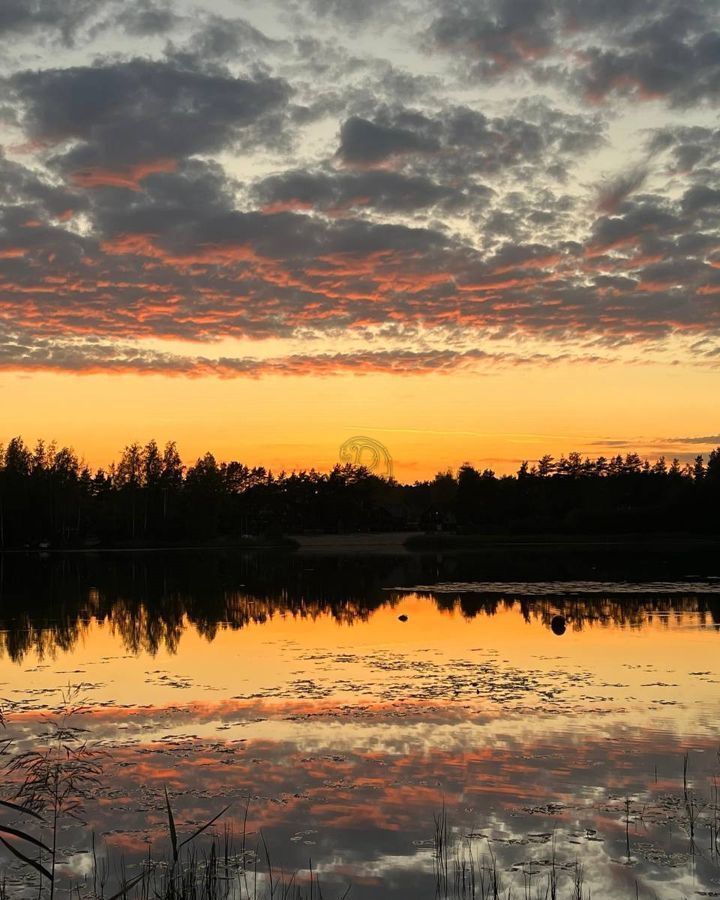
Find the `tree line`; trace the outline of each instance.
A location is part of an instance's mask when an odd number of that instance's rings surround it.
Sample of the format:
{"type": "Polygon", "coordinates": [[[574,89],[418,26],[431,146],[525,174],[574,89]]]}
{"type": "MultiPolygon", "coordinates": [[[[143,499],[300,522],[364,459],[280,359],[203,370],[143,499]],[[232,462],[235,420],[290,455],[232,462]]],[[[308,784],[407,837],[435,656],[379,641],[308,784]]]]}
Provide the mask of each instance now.
{"type": "Polygon", "coordinates": [[[532,464],[524,461],[514,475],[501,475],[465,464],[456,471],[439,472],[433,479],[403,484],[351,465],[337,465],[328,472],[312,470],[277,474],[262,467],[250,467],[238,461],[220,462],[210,452],[186,466],[172,440],[161,449],[155,441],[125,446],[117,462],[93,471],[71,449],[40,441],[32,448],[16,436],[0,449],[0,547],[175,544],[180,542],[272,538],[291,533],[412,530],[497,534],[676,532],[717,533],[720,492],[720,447],[686,465],[661,458],[652,463],[635,453],[590,459],[575,452],[557,459],[547,455],[532,464]]]}

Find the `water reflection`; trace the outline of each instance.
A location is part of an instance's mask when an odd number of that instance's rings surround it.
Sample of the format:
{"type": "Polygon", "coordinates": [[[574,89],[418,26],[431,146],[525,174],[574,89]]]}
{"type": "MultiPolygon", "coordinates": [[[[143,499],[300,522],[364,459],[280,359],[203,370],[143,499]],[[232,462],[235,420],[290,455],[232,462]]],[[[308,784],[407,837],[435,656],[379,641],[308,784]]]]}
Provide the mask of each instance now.
{"type": "MultiPolygon", "coordinates": [[[[553,563],[542,556],[492,551],[470,556],[336,557],[219,553],[119,554],[74,554],[45,558],[3,555],[0,585],[0,651],[19,663],[30,650],[41,656],[71,650],[82,637],[91,619],[109,622],[129,653],[177,651],[184,629],[189,625],[210,641],[221,628],[239,629],[284,615],[313,620],[325,615],[344,625],[367,621],[379,608],[393,608],[410,588],[427,593],[439,611],[461,613],[466,619],[496,615],[499,611],[515,607],[525,621],[540,620],[557,635],[594,624],[641,627],[659,617],[697,613],[701,623],[720,627],[720,582],[711,578],[617,583],[596,581],[600,561],[593,555],[578,555],[571,568],[566,558],[557,563],[563,575],[573,570],[576,579],[541,580],[554,572],[553,563]],[[488,575],[501,577],[509,572],[539,576],[534,581],[490,581],[488,575]],[[579,582],[577,574],[588,574],[590,578],[579,582]],[[427,587],[430,575],[437,587],[427,587]]],[[[633,559],[639,575],[648,575],[646,559],[633,559]]],[[[605,560],[605,575],[628,561],[605,560]]],[[[689,568],[684,555],[677,560],[675,572],[689,568]]],[[[665,555],[665,576],[674,574],[665,555]]]]}
{"type": "MultiPolygon", "coordinates": [[[[88,803],[88,821],[116,855],[125,853],[131,871],[151,845],[161,850],[164,840],[164,789],[169,788],[181,831],[233,801],[230,817],[239,828],[249,797],[249,830],[262,829],[275,858],[286,871],[307,870],[310,856],[330,896],[340,895],[349,879],[355,899],[411,900],[434,897],[432,846],[433,813],[446,806],[452,838],[471,848],[476,860],[495,858],[505,887],[516,897],[534,896],[553,859],[561,874],[560,896],[572,896],[572,869],[578,859],[585,872],[585,895],[608,898],[641,897],[671,898],[718,890],[718,857],[710,848],[716,803],[712,785],[720,770],[717,754],[720,598],[714,589],[717,561],[639,560],[637,566],[591,554],[558,560],[491,554],[468,557],[278,557],[182,554],[70,556],[43,561],[5,558],[2,576],[2,694],[9,717],[7,736],[25,750],[69,681],[82,684],[85,700],[84,727],[109,754],[103,786],[88,803]],[[688,809],[693,811],[696,848],[690,842],[688,809]],[[623,586],[596,588],[614,576],[623,578],[623,586]],[[683,758],[688,753],[688,777],[683,784],[683,758]]],[[[67,847],[83,849],[87,832],[74,826],[62,835],[67,847]]]]}

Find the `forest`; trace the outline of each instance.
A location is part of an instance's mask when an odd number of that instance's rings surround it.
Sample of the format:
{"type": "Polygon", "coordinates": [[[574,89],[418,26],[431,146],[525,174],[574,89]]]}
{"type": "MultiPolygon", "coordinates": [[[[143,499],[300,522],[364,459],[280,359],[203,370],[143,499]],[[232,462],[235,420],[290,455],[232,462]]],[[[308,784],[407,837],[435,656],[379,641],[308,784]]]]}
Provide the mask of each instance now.
{"type": "Polygon", "coordinates": [[[173,441],[160,448],[155,441],[125,446],[117,462],[93,471],[70,449],[41,441],[31,448],[18,436],[0,448],[0,548],[133,547],[278,539],[291,534],[373,531],[415,531],[497,535],[630,534],[717,534],[720,493],[720,447],[688,464],[661,457],[652,463],[635,453],[591,459],[574,452],[556,459],[548,455],[533,463],[523,461],[515,475],[501,475],[465,464],[456,471],[440,471],[434,478],[406,485],[351,465],[337,465],[327,473],[314,470],[276,473],[236,461],[220,462],[210,452],[186,466],[173,441]]]}

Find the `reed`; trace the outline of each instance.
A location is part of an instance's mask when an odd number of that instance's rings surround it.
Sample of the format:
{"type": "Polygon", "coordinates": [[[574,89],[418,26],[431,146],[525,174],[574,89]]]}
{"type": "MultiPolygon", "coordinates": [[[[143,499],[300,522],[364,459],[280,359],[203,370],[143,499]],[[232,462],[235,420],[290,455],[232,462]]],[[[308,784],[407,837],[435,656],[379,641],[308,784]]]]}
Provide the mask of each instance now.
{"type": "MultiPolygon", "coordinates": [[[[212,829],[230,808],[229,804],[185,836],[180,831],[167,787],[163,794],[170,854],[157,860],[149,853],[136,873],[128,874],[124,860],[120,860],[119,874],[113,877],[107,855],[98,856],[95,834],[91,833],[91,875],[69,886],[68,895],[79,900],[324,900],[322,885],[309,860],[307,878],[275,870],[268,845],[261,832],[253,849],[248,840],[253,833],[247,831],[248,804],[244,812],[242,833],[236,841],[227,825],[220,836],[212,829]],[[198,841],[204,834],[210,838],[210,843],[201,849],[198,841]]],[[[102,783],[104,752],[87,742],[87,731],[77,723],[85,709],[78,689],[70,687],[62,693],[62,701],[55,715],[46,718],[44,729],[36,738],[37,748],[13,755],[8,741],[0,744],[0,753],[5,759],[6,782],[15,786],[11,799],[0,799],[0,807],[13,816],[10,822],[0,822],[0,842],[21,865],[37,875],[37,900],[55,900],[61,878],[59,838],[67,819],[83,822],[84,798],[102,783]]],[[[11,897],[3,871],[0,883],[0,900],[11,897]]],[[[0,712],[0,727],[6,722],[0,712]]]]}
{"type": "Polygon", "coordinates": [[[555,835],[552,840],[550,857],[547,861],[547,873],[533,882],[534,873],[523,869],[522,894],[517,893],[510,884],[505,886],[496,855],[488,838],[484,838],[486,845],[485,853],[480,856],[476,855],[471,838],[458,839],[454,842],[450,839],[447,814],[444,805],[441,812],[435,815],[434,844],[435,900],[592,900],[590,891],[585,889],[584,868],[577,859],[569,871],[558,863],[555,835]]]}

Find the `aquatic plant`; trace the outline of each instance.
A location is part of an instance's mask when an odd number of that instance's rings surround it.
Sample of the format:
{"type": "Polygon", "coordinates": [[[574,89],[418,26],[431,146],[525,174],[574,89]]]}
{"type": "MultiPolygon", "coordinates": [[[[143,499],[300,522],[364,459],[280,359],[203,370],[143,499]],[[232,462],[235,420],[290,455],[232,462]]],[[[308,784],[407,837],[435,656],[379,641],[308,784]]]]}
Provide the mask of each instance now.
{"type": "Polygon", "coordinates": [[[32,820],[32,826],[17,828],[8,824],[0,824],[0,832],[19,841],[27,848],[27,853],[0,835],[0,841],[16,858],[36,871],[48,883],[50,900],[54,898],[56,884],[59,826],[66,817],[81,820],[84,795],[91,788],[100,784],[102,751],[87,744],[87,730],[76,724],[75,720],[83,711],[79,688],[69,687],[63,693],[61,706],[56,715],[45,718],[45,731],[38,736],[39,748],[11,756],[5,768],[6,774],[17,783],[13,800],[0,800],[3,807],[32,820]],[[34,849],[39,852],[36,859],[27,854],[34,849]]]}

